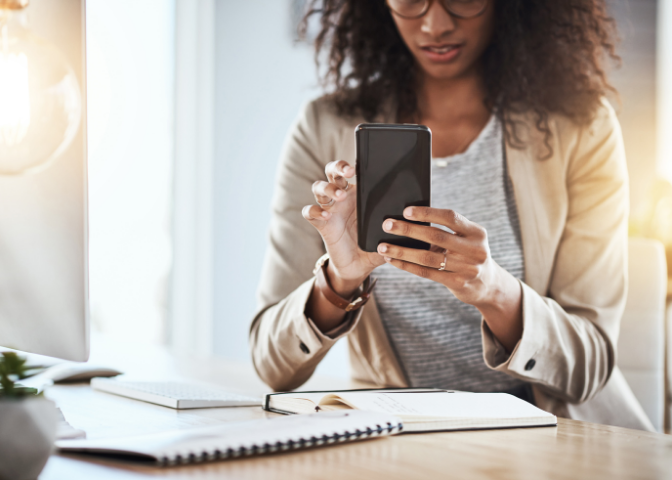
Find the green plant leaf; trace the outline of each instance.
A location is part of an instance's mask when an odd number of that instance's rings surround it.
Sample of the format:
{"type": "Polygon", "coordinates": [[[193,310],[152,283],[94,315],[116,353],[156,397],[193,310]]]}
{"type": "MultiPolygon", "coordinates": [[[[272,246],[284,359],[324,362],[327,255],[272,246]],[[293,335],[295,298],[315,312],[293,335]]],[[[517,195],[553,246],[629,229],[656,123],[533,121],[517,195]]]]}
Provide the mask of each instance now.
{"type": "Polygon", "coordinates": [[[18,398],[30,395],[34,395],[38,392],[36,389],[16,385],[16,381],[31,375],[28,373],[36,368],[41,368],[43,367],[26,366],[27,360],[14,352],[1,352],[0,359],[0,396],[6,398],[18,398]]]}

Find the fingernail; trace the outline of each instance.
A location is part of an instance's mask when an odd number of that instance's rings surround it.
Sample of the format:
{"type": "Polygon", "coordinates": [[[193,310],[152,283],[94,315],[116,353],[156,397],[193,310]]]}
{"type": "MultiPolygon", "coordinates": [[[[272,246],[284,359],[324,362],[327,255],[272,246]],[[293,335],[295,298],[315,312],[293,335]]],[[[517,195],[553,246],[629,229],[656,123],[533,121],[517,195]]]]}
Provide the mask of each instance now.
{"type": "Polygon", "coordinates": [[[331,213],[326,211],[323,211],[321,215],[325,218],[329,218],[331,215],[331,213]]]}
{"type": "Polygon", "coordinates": [[[388,252],[387,251],[388,249],[386,245],[380,245],[378,248],[379,252],[382,253],[388,252]]]}
{"type": "Polygon", "coordinates": [[[345,193],[341,190],[337,190],[335,193],[336,197],[340,197],[339,198],[343,196],[344,194],[345,193]]]}
{"type": "Polygon", "coordinates": [[[393,227],[393,222],[392,220],[388,220],[384,222],[383,226],[384,230],[389,231],[391,231],[393,227]]]}
{"type": "Polygon", "coordinates": [[[349,166],[344,169],[344,173],[351,174],[349,173],[354,173],[354,168],[350,166],[349,166]]]}
{"type": "Polygon", "coordinates": [[[391,260],[391,258],[389,257],[384,257],[384,259],[386,262],[390,262],[391,260]]]}
{"type": "Polygon", "coordinates": [[[409,207],[404,210],[404,214],[407,218],[411,218],[413,215],[413,208],[409,207]]]}

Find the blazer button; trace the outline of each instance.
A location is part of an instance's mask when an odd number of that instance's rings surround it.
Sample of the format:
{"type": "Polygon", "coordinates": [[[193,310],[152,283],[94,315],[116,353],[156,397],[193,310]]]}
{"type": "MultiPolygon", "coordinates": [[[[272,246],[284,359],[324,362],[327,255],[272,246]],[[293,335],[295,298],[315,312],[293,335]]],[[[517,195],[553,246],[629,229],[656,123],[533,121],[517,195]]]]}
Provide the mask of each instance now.
{"type": "Polygon", "coordinates": [[[300,349],[306,354],[310,354],[310,351],[306,345],[302,342],[300,344],[300,349]]]}
{"type": "Polygon", "coordinates": [[[536,362],[534,359],[530,359],[526,364],[524,368],[527,372],[528,371],[535,367],[536,362]]]}

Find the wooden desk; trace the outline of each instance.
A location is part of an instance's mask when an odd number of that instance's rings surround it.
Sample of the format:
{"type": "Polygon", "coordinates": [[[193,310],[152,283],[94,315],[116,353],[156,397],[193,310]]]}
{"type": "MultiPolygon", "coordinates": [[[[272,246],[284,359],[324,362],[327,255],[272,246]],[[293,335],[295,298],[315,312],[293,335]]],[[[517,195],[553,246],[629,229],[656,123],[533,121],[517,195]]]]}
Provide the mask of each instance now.
{"type": "MultiPolygon", "coordinates": [[[[492,479],[587,478],[593,479],[672,478],[672,436],[642,432],[561,419],[557,428],[539,428],[404,435],[303,451],[165,469],[74,455],[53,455],[41,476],[40,480],[117,479],[137,479],[160,478],[183,479],[238,478],[266,480],[270,478],[305,479],[329,478],[346,479],[379,479],[436,478],[492,479]]],[[[131,434],[273,416],[259,408],[227,408],[178,411],[94,391],[86,384],[53,387],[47,394],[60,406],[72,426],[84,429],[90,438],[131,434]]],[[[262,393],[266,389],[248,367],[209,358],[206,369],[202,360],[177,359],[159,351],[151,364],[134,365],[134,378],[146,378],[149,371],[158,379],[179,376],[180,371],[190,377],[224,384],[234,390],[262,393]]],[[[318,378],[310,381],[309,388],[343,388],[347,382],[318,378]]],[[[126,355],[122,357],[130,366],[135,360],[126,355]]]]}

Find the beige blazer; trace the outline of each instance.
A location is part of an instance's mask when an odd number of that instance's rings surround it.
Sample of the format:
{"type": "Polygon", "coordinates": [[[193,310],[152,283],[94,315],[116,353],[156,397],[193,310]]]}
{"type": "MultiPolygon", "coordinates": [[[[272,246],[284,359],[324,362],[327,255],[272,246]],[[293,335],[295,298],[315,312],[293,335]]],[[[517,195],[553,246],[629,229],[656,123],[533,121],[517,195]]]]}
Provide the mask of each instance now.
{"type": "MultiPolygon", "coordinates": [[[[539,159],[547,153],[541,136],[530,119],[520,116],[521,135],[527,146],[521,149],[506,145],[506,157],[519,213],[525,265],[525,283],[521,282],[523,294],[523,336],[511,354],[507,354],[482,320],[481,324],[484,359],[487,366],[531,383],[537,405],[560,416],[648,430],[654,430],[616,365],[616,347],[627,288],[627,245],[628,179],[620,125],[611,106],[604,100],[591,125],[581,128],[562,116],[550,117],[552,157],[539,159]]],[[[325,251],[320,235],[301,215],[301,208],[314,202],[310,187],[315,180],[323,178],[326,163],[341,158],[355,165],[354,128],[364,119],[339,117],[327,97],[309,103],[292,129],[282,153],[273,201],[270,237],[258,292],[259,308],[251,324],[250,343],[253,361],[259,376],[275,390],[289,390],[302,386],[334,343],[344,336],[348,339],[352,377],[383,386],[403,387],[409,385],[391,346],[374,299],[358,312],[349,315],[340,331],[323,334],[303,312],[314,283],[312,270],[316,261],[325,251]]],[[[380,122],[394,121],[389,115],[381,115],[380,122]]]]}

